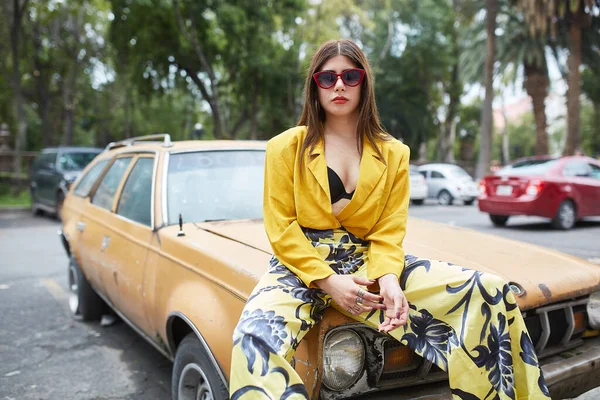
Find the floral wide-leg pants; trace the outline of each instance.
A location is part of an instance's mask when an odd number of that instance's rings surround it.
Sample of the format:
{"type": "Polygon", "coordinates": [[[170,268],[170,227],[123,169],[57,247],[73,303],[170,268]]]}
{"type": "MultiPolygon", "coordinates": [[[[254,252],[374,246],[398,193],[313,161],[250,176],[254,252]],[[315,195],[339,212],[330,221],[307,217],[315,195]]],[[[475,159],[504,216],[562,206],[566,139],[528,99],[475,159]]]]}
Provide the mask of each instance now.
{"type": "MultiPolygon", "coordinates": [[[[540,370],[534,348],[513,295],[506,283],[497,276],[468,269],[442,262],[422,259],[407,254],[404,270],[400,277],[400,284],[409,304],[409,316],[407,324],[392,331],[390,335],[442,369],[448,372],[450,388],[455,399],[549,399],[549,394],[540,370]]],[[[306,333],[320,321],[327,307],[332,306],[342,313],[377,329],[383,317],[382,311],[375,310],[354,316],[341,309],[321,289],[307,288],[299,278],[273,256],[268,272],[262,277],[248,300],[234,333],[230,383],[230,400],[277,399],[308,399],[308,394],[300,378],[289,363],[295,350],[306,333]]],[[[305,235],[337,274],[356,274],[366,277],[368,243],[341,229],[322,231],[305,229],[305,235]]]]}

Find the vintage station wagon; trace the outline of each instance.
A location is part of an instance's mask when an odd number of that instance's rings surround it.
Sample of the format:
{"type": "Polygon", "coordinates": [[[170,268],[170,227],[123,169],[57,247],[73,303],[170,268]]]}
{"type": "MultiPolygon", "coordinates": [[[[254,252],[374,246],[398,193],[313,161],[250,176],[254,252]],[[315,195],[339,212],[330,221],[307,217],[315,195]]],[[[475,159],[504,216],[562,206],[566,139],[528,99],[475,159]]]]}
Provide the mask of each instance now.
{"type": "MultiPolygon", "coordinates": [[[[186,141],[173,143],[167,134],[130,139],[109,145],[84,171],[70,189],[64,204],[61,238],[69,259],[70,306],[74,317],[86,321],[98,320],[108,306],[173,363],[172,399],[226,399],[233,331],[245,302],[258,279],[267,269],[272,252],[262,224],[262,197],[265,142],[186,141]]],[[[516,295],[553,398],[572,397],[600,384],[600,267],[580,259],[547,249],[469,230],[410,218],[405,246],[408,252],[422,257],[444,260],[475,269],[492,272],[505,278],[516,295]]],[[[292,362],[314,399],[341,399],[367,394],[370,400],[393,393],[395,399],[449,397],[447,374],[390,337],[358,323],[331,309],[301,343],[292,362]],[[337,352],[340,334],[356,344],[346,358],[358,358],[363,362],[340,362],[328,355],[337,352]]]]}

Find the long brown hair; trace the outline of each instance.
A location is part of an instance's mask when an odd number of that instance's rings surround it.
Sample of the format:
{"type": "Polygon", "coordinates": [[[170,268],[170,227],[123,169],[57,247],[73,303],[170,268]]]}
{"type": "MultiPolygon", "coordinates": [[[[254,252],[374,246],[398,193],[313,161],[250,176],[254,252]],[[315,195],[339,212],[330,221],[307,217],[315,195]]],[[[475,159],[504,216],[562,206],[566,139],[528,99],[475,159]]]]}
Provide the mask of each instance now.
{"type": "Polygon", "coordinates": [[[376,144],[376,140],[390,140],[391,136],[387,133],[381,124],[375,100],[373,75],[368,61],[363,51],[351,40],[344,39],[340,40],[331,40],[324,43],[313,55],[306,77],[304,89],[305,99],[302,114],[297,125],[307,125],[307,134],[301,149],[300,166],[302,166],[306,149],[311,153],[317,143],[323,136],[323,123],[325,119],[325,112],[319,101],[318,88],[313,78],[314,74],[320,70],[327,60],[338,55],[347,56],[357,67],[365,70],[365,77],[361,84],[361,95],[358,106],[359,112],[357,131],[357,145],[360,153],[362,150],[362,144],[363,132],[376,150],[379,157],[383,160],[380,150],[376,144]]]}

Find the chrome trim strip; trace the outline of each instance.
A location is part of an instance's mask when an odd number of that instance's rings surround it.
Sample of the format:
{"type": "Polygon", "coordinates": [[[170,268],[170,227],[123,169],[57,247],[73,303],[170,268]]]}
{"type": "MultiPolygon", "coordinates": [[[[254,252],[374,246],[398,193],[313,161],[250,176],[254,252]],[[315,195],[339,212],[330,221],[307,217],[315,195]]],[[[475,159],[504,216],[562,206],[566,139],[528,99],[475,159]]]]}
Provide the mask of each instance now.
{"type": "Polygon", "coordinates": [[[167,352],[162,348],[149,336],[139,328],[114,306],[100,291],[94,290],[103,301],[124,321],[138,334],[168,359],[171,361],[174,361],[172,355],[167,352]]]}
{"type": "Polygon", "coordinates": [[[169,226],[168,218],[167,197],[167,183],[168,167],[170,159],[170,152],[165,152],[164,155],[163,165],[162,182],[162,226],[169,226]]]}
{"type": "Polygon", "coordinates": [[[547,306],[540,307],[536,309],[536,313],[547,312],[561,309],[570,306],[585,305],[589,301],[588,297],[586,297],[586,298],[578,300],[558,303],[549,305],[547,306]]]}
{"type": "Polygon", "coordinates": [[[536,350],[539,354],[544,350],[547,344],[550,334],[550,327],[549,320],[547,312],[540,312],[540,321],[542,332],[540,339],[536,346],[536,350]]]}
{"type": "Polygon", "coordinates": [[[158,151],[156,151],[153,159],[154,163],[153,168],[152,182],[151,197],[151,228],[153,232],[155,228],[155,200],[156,184],[156,180],[159,157],[158,151]]]}
{"type": "MultiPolygon", "coordinates": [[[[197,328],[190,319],[179,311],[174,312],[170,313],[167,319],[167,332],[171,332],[171,325],[173,321],[175,316],[183,319],[194,332],[198,338],[203,347],[204,347],[207,354],[212,363],[215,368],[225,387],[229,387],[228,383],[222,370],[206,341],[197,328]]],[[[171,353],[176,354],[176,348],[171,335],[170,334],[168,339],[169,343],[169,346],[171,353]]]]}
{"type": "Polygon", "coordinates": [[[561,341],[561,343],[564,347],[570,341],[575,328],[574,324],[575,325],[573,309],[571,306],[565,308],[565,314],[568,326],[564,336],[563,337],[561,341]]]}
{"type": "Polygon", "coordinates": [[[171,154],[181,154],[197,152],[212,152],[235,151],[256,151],[265,152],[266,146],[263,148],[236,148],[226,147],[220,148],[214,147],[216,148],[202,149],[194,149],[176,150],[168,152],[171,154]]]}

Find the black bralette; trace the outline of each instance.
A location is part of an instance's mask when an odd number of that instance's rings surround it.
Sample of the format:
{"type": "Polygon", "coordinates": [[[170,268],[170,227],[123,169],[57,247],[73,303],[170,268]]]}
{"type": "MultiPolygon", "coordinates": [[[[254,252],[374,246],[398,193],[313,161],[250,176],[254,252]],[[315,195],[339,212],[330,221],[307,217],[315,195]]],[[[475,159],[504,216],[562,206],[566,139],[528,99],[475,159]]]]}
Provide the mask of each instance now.
{"type": "Polygon", "coordinates": [[[346,192],[344,185],[341,179],[335,171],[331,168],[327,166],[330,192],[331,196],[331,200],[332,204],[336,203],[338,201],[343,198],[351,199],[355,191],[355,190],[350,193],[346,192]]]}

